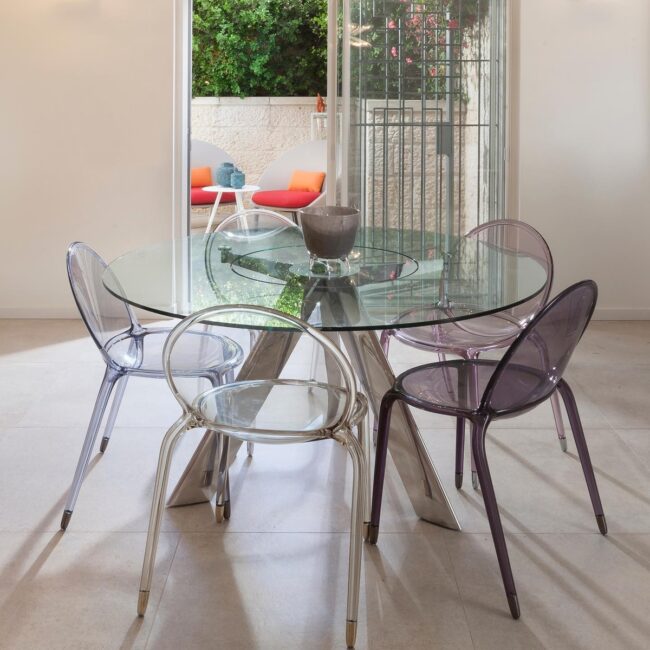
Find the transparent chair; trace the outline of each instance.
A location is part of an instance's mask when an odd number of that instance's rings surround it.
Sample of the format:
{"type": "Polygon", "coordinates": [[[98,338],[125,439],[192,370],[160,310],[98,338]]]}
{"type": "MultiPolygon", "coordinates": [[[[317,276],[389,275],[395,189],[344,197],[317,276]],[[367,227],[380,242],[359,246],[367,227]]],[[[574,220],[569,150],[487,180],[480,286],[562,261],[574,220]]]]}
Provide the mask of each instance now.
{"type": "MultiPolygon", "coordinates": [[[[94,250],[84,243],[76,242],[70,245],[67,254],[67,271],[72,292],[81,316],[104,360],[106,367],[62,517],[61,527],[64,531],[69,524],[92,451],[111,393],[115,391],[104,429],[100,449],[102,454],[107,448],[129,377],[135,376],[161,379],[165,377],[162,364],[162,350],[171,328],[145,328],[137,320],[130,306],[110,293],[104,286],[102,278],[107,269],[106,263],[94,250]]],[[[243,355],[240,347],[230,339],[207,332],[193,332],[188,334],[178,352],[175,372],[180,376],[204,379],[216,386],[233,379],[233,370],[241,361],[243,355]]]]}
{"type": "MultiPolygon", "coordinates": [[[[268,209],[255,207],[247,210],[237,212],[225,218],[216,228],[214,232],[221,234],[234,242],[253,242],[271,239],[288,230],[297,232],[301,232],[300,228],[294,221],[279,213],[268,209]]],[[[249,330],[251,350],[256,342],[258,332],[254,330],[249,330]]],[[[247,453],[250,458],[253,454],[254,443],[249,441],[247,445],[247,453]]],[[[224,518],[230,517],[227,504],[223,514],[224,518]]],[[[217,237],[212,239],[211,245],[218,241],[217,237]]],[[[208,259],[212,253],[208,250],[208,259]]]]}
{"type": "Polygon", "coordinates": [[[376,543],[378,537],[389,428],[392,406],[398,401],[432,412],[469,420],[471,424],[471,442],[481,489],[511,614],[516,619],[520,613],[518,600],[486,453],[485,439],[488,426],[493,420],[515,416],[532,408],[557,393],[563,397],[599,530],[604,536],[607,532],[607,526],[581,422],[573,394],[568,384],[562,377],[572,354],[591,318],[597,299],[597,284],[588,280],[569,287],[543,308],[523,330],[500,361],[477,360],[473,359],[433,363],[408,370],[397,378],[392,389],[383,397],[380,410],[369,542],[376,543]]]}
{"type": "MultiPolygon", "coordinates": [[[[445,360],[447,354],[457,355],[465,359],[475,359],[483,352],[506,347],[511,344],[522,329],[548,301],[553,281],[553,259],[548,245],[540,233],[531,226],[523,222],[514,220],[497,220],[480,225],[467,233],[460,245],[467,246],[475,242],[486,250],[492,247],[535,260],[546,273],[547,281],[541,292],[532,298],[510,309],[490,315],[431,326],[384,330],[380,338],[384,353],[388,355],[391,336],[407,345],[426,351],[437,352],[441,361],[445,360]]],[[[461,454],[456,460],[456,486],[459,490],[463,481],[462,453],[464,445],[465,422],[461,418],[457,422],[457,446],[461,454]]],[[[555,394],[550,398],[560,445],[563,451],[567,450],[566,436],[563,424],[559,398],[555,394]]],[[[478,483],[474,459],[472,455],[472,483],[474,488],[478,488],[478,483]]],[[[411,312],[404,313],[400,320],[410,320],[411,312]]]]}
{"type": "Polygon", "coordinates": [[[161,447],[142,573],[138,605],[138,615],[144,615],[148,602],[172,454],[175,446],[182,434],[195,427],[207,428],[218,433],[221,460],[227,462],[230,438],[248,442],[277,444],[302,443],[332,438],[345,447],[352,458],[353,472],[346,637],[349,648],[354,645],[356,634],[362,541],[367,524],[369,500],[367,456],[369,445],[360,443],[351,430],[356,427],[360,439],[365,441],[364,417],[367,410],[366,398],[357,391],[352,367],[340,351],[322,334],[304,322],[275,310],[242,305],[206,308],[187,318],[174,328],[164,348],[163,363],[170,388],[183,409],[183,414],[166,433],[161,447]],[[307,335],[328,354],[340,372],[341,386],[298,379],[274,378],[239,381],[198,392],[190,385],[180,385],[176,378],[176,370],[188,329],[201,322],[231,323],[249,328],[307,335]]]}

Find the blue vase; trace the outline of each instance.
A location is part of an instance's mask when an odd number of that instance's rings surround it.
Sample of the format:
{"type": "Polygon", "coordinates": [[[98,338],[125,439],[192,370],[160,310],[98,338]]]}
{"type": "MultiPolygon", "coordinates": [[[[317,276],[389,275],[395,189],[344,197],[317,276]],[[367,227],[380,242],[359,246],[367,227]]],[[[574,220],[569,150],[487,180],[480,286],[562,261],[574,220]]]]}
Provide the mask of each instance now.
{"type": "Polygon", "coordinates": [[[224,187],[230,187],[230,178],[234,170],[234,163],[224,162],[217,168],[216,175],[217,184],[224,187]]]}
{"type": "Polygon", "coordinates": [[[245,175],[240,169],[235,169],[230,177],[230,183],[233,189],[241,189],[245,184],[245,175]]]}

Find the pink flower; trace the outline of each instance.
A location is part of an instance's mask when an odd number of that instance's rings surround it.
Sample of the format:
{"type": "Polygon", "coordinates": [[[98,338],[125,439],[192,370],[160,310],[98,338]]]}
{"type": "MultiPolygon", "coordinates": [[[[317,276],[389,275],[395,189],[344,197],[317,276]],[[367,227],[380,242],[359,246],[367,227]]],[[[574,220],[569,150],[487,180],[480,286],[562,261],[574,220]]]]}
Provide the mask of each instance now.
{"type": "Polygon", "coordinates": [[[444,35],[443,35],[438,38],[438,44],[441,45],[445,45],[446,43],[446,39],[444,35]]]}
{"type": "Polygon", "coordinates": [[[437,68],[434,66],[432,66],[429,70],[429,75],[432,77],[436,77],[438,73],[437,68]]]}
{"type": "Polygon", "coordinates": [[[391,53],[392,57],[396,58],[398,56],[398,52],[396,47],[394,45],[391,49],[391,53]]]}
{"type": "Polygon", "coordinates": [[[410,57],[406,57],[406,59],[405,60],[407,64],[409,64],[413,63],[413,59],[410,57]]]}
{"type": "Polygon", "coordinates": [[[459,27],[459,23],[457,19],[452,19],[448,21],[448,27],[451,29],[456,29],[459,27]]]}
{"type": "Polygon", "coordinates": [[[390,20],[388,23],[387,27],[390,29],[396,29],[397,27],[397,25],[395,21],[394,20],[390,20]]]}
{"type": "Polygon", "coordinates": [[[427,22],[428,26],[433,27],[437,26],[437,20],[436,16],[432,15],[429,15],[427,18],[427,22]]]}
{"type": "Polygon", "coordinates": [[[390,272],[389,277],[390,280],[396,280],[397,276],[397,272],[394,270],[390,272]]]}

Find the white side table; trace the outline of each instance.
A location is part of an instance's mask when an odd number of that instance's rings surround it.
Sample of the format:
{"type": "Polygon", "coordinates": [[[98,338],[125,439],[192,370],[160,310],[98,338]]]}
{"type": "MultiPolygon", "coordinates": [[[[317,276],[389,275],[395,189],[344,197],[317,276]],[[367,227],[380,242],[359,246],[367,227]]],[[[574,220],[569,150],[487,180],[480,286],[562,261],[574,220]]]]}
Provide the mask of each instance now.
{"type": "Polygon", "coordinates": [[[236,201],[237,209],[239,212],[245,210],[243,202],[243,194],[256,192],[262,189],[258,186],[248,184],[239,189],[217,185],[202,187],[203,191],[212,192],[216,192],[216,197],[205,233],[207,234],[211,232],[213,222],[222,197],[223,193],[234,193],[236,201]]]}

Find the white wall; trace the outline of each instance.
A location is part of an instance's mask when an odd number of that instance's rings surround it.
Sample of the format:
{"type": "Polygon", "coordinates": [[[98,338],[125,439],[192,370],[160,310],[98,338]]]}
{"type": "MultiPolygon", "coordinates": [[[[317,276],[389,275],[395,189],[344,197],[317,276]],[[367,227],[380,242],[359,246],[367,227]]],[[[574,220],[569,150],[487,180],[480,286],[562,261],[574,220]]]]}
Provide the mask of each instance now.
{"type": "Polygon", "coordinates": [[[521,0],[519,7],[521,24],[520,95],[520,217],[534,225],[547,237],[556,261],[555,292],[587,276],[596,280],[600,289],[598,316],[602,318],[650,318],[650,2],[646,0],[521,0]]]}
{"type": "Polygon", "coordinates": [[[67,284],[64,259],[68,243],[77,239],[86,241],[110,259],[135,246],[171,236],[172,176],[173,21],[174,0],[21,0],[0,2],[0,316],[76,316],[67,284]]]}

